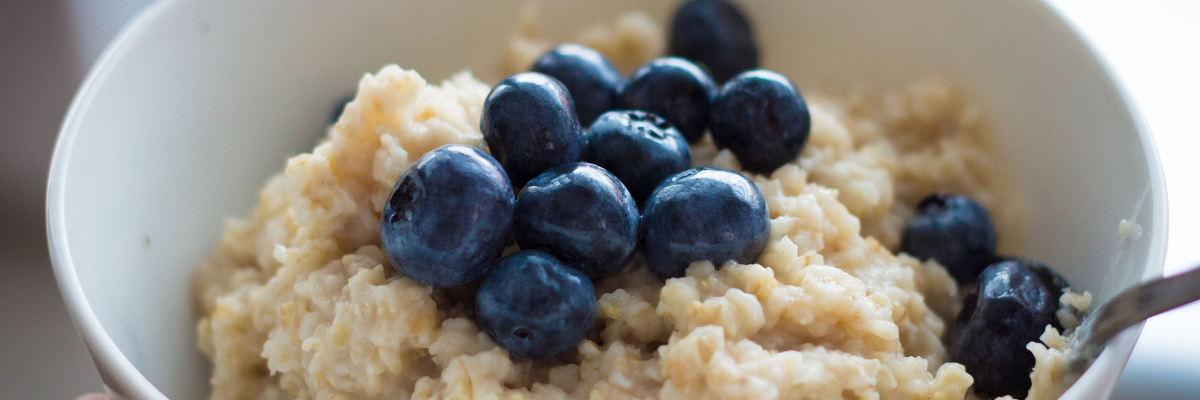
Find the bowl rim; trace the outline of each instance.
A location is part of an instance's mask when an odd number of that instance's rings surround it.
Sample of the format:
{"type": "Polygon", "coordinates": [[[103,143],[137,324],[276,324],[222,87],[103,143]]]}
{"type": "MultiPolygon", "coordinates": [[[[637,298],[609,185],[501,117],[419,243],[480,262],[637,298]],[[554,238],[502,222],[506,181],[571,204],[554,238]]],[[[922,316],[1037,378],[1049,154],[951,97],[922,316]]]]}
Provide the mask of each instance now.
{"type": "MultiPolygon", "coordinates": [[[[1044,10],[1067,28],[1101,69],[1118,95],[1136,130],[1142,146],[1148,169],[1147,195],[1151,196],[1155,212],[1151,217],[1154,227],[1147,237],[1150,241],[1146,258],[1146,268],[1141,279],[1143,282],[1152,279],[1162,277],[1165,266],[1169,228],[1168,195],[1163,167],[1154,135],[1146,121],[1140,105],[1132,95],[1127,84],[1109,60],[1101,53],[1096,45],[1075,22],[1066,15],[1065,11],[1048,0],[1037,0],[1044,10]]],[[[1120,359],[1121,366],[1111,378],[1111,382],[1104,388],[1084,388],[1073,384],[1059,397],[1075,399],[1109,398],[1133,351],[1145,325],[1144,320],[1108,341],[1119,346],[1107,346],[1093,364],[1098,364],[1114,357],[1120,359]]],[[[1089,368],[1077,379],[1076,383],[1089,378],[1102,378],[1097,375],[1105,372],[1089,368]]],[[[1135,209],[1142,206],[1140,200],[1135,209]]]]}
{"type": "MultiPolygon", "coordinates": [[[[84,293],[75,270],[66,233],[64,192],[69,160],[82,116],[90,107],[98,89],[111,73],[119,59],[133,42],[143,35],[147,28],[167,11],[185,0],[157,0],[141,11],[119,31],[94,63],[71,101],[59,130],[50,167],[46,196],[46,229],[52,267],[69,314],[109,392],[118,398],[167,399],[165,395],[144,376],[120,350],[101,324],[84,293]]],[[[1156,213],[1151,216],[1155,228],[1145,236],[1150,239],[1146,270],[1141,279],[1145,280],[1161,276],[1165,263],[1168,228],[1167,189],[1156,143],[1138,104],[1131,95],[1126,85],[1107,59],[1103,57],[1088,37],[1057,7],[1046,0],[1034,0],[1041,8],[1069,30],[1103,72],[1117,93],[1134,126],[1146,158],[1149,178],[1148,187],[1156,213]]],[[[1142,323],[1124,333],[1123,342],[1129,342],[1128,347],[1120,349],[1123,354],[1111,355],[1127,360],[1142,329],[1142,323]]],[[[1063,394],[1082,394],[1080,388],[1072,386],[1063,394]]],[[[1090,368],[1079,380],[1094,374],[1090,368]]],[[[1106,349],[1103,354],[1114,353],[1106,349]]]]}
{"type": "Polygon", "coordinates": [[[139,399],[168,399],[165,395],[144,376],[120,350],[101,324],[91,307],[77,276],[66,235],[64,190],[69,160],[82,115],[87,111],[100,85],[112,71],[117,60],[137,37],[141,36],[150,24],[181,0],[158,0],[148,6],[121,28],[90,69],[67,109],[56,142],[51,162],[46,197],[46,228],[52,266],[59,288],[72,320],[104,382],[106,391],[121,398],[127,396],[139,399]]]}

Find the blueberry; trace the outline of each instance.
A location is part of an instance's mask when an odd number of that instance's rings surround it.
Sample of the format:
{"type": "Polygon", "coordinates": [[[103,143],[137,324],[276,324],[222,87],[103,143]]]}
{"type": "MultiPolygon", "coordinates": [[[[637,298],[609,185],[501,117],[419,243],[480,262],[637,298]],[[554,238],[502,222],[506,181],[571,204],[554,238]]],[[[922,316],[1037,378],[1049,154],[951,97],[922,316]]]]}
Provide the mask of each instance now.
{"type": "Polygon", "coordinates": [[[685,171],[668,178],[650,196],[644,208],[640,227],[642,251],[649,270],[662,279],[683,276],[690,262],[697,260],[709,260],[718,268],[726,261],[731,260],[741,263],[753,263],[765,247],[770,229],[769,214],[761,192],[752,182],[740,174],[715,168],[698,168],[685,171]]]}
{"type": "Polygon", "coordinates": [[[492,154],[508,174],[513,183],[518,186],[523,185],[530,179],[553,167],[578,160],[583,146],[583,133],[575,113],[572,97],[566,87],[554,78],[534,71],[514,75],[503,80],[492,89],[484,103],[481,119],[481,130],[492,154]]]}
{"type": "Polygon", "coordinates": [[[566,266],[550,254],[536,250],[524,250],[499,260],[484,278],[476,297],[477,325],[495,341],[515,356],[532,360],[549,358],[575,348],[585,336],[595,320],[596,297],[590,280],[580,272],[566,266]]]}
{"type": "Polygon", "coordinates": [[[990,398],[1007,395],[1024,399],[1031,385],[1030,373],[1035,363],[1034,357],[1026,348],[1027,343],[1039,340],[1047,325],[1059,327],[1055,314],[1059,306],[1057,295],[1062,289],[1055,287],[1053,272],[1041,265],[1022,261],[1004,261],[989,266],[979,274],[976,285],[964,299],[963,308],[956,321],[951,335],[948,352],[950,360],[961,363],[975,379],[974,387],[977,394],[990,398]]]}
{"type": "Polygon", "coordinates": [[[464,284],[482,276],[490,265],[500,256],[511,231],[515,201],[511,183],[496,161],[490,156],[477,148],[461,145],[447,145],[429,152],[415,162],[398,180],[384,208],[381,220],[381,240],[392,266],[401,273],[429,286],[446,287],[464,284]]]}
{"type": "Polygon", "coordinates": [[[568,89],[575,103],[575,109],[582,126],[588,126],[602,113],[620,107],[620,91],[624,84],[624,78],[610,62],[593,49],[576,44],[562,44],[546,52],[534,63],[532,70],[556,78],[568,89]]]}
{"type": "Polygon", "coordinates": [[[945,267],[959,284],[973,282],[982,270],[994,261],[997,239],[991,218],[986,210],[974,200],[963,196],[943,193],[938,193],[926,197],[916,206],[915,214],[907,223],[903,232],[901,250],[923,260],[932,258],[945,267]]]}
{"type": "Polygon", "coordinates": [[[691,142],[701,139],[708,125],[709,115],[716,92],[716,87],[710,76],[704,70],[686,59],[675,57],[667,57],[654,60],[638,68],[631,76],[622,94],[624,108],[641,110],[653,113],[665,119],[691,142]]]}
{"type": "MultiPolygon", "coordinates": [[[[1032,271],[1049,291],[1051,298],[1057,302],[1065,289],[1069,287],[1067,280],[1057,272],[1048,266],[1040,262],[1020,257],[1002,256],[997,256],[994,263],[1009,262],[1016,262],[1026,267],[1032,271]]],[[[1052,325],[1061,332],[1063,328],[1055,314],[1052,325]]]]}
{"type": "Polygon", "coordinates": [[[637,245],[638,210],[631,195],[616,177],[596,165],[581,162],[562,165],[554,168],[528,182],[518,195],[514,223],[515,236],[522,249],[536,249],[549,252],[567,264],[580,270],[593,279],[601,279],[619,272],[632,257],[637,245]]]}
{"type": "Polygon", "coordinates": [[[811,123],[809,110],[804,99],[787,78],[775,72],[764,70],[752,70],[739,75],[724,85],[714,103],[710,128],[714,143],[720,148],[729,148],[746,170],[762,174],[768,174],[783,165],[794,160],[804,147],[809,135],[811,123]]]}
{"type": "Polygon", "coordinates": [[[687,142],[679,132],[663,119],[651,113],[633,110],[620,110],[605,113],[590,127],[585,136],[586,143],[582,159],[600,166],[619,178],[632,195],[639,208],[644,204],[645,200],[658,185],[670,176],[688,169],[691,164],[690,152],[687,142]]]}
{"type": "Polygon", "coordinates": [[[752,28],[740,10],[729,2],[722,0],[692,0],[681,5],[676,12],[672,22],[669,43],[669,54],[690,59],[707,66],[712,72],[713,78],[718,82],[723,82],[743,71],[756,68],[758,64],[758,51],[752,28]]]}

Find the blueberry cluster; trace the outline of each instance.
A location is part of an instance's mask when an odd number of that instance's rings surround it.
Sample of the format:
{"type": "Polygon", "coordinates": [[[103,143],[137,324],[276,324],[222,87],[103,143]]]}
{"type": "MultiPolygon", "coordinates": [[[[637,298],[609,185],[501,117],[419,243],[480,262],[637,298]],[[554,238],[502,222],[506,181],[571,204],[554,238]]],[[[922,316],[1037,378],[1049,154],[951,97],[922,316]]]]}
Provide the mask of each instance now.
{"type": "MultiPolygon", "coordinates": [[[[766,174],[796,159],[806,144],[811,126],[809,109],[803,97],[787,78],[775,72],[758,69],[758,48],[750,24],[738,8],[725,0],[689,0],[677,9],[672,22],[669,41],[670,56],[653,60],[637,69],[627,80],[597,51],[575,44],[564,44],[547,51],[532,65],[532,70],[558,80],[574,101],[570,109],[583,127],[596,125],[605,112],[613,110],[639,110],[663,120],[691,144],[710,133],[717,147],[731,150],[747,171],[766,174]]],[[[487,139],[494,155],[499,146],[519,142],[540,145],[521,136],[509,140],[487,139]]],[[[630,187],[640,205],[649,190],[630,187]]],[[[531,177],[518,170],[512,180],[519,185],[531,177]]],[[[600,157],[617,157],[622,153],[606,148],[600,157]]],[[[511,164],[503,155],[496,156],[506,168],[511,164]]],[[[566,154],[573,150],[555,147],[554,152],[566,154]]],[[[625,180],[621,173],[613,171],[615,175],[625,180]]],[[[485,123],[491,123],[485,114],[485,123]]]]}
{"type": "MultiPolygon", "coordinates": [[[[717,148],[728,149],[748,172],[767,174],[798,157],[808,138],[811,125],[808,105],[792,83],[780,74],[758,68],[758,51],[750,24],[736,7],[724,0],[689,0],[676,10],[669,37],[671,56],[648,62],[626,79],[597,51],[575,44],[562,44],[542,54],[529,71],[508,77],[494,87],[485,100],[479,125],[491,154],[469,146],[449,145],[431,151],[415,162],[396,183],[381,215],[381,240],[393,269],[430,287],[475,287],[475,315],[478,326],[512,355],[530,360],[554,357],[576,347],[595,323],[596,299],[593,283],[619,273],[640,250],[648,270],[661,279],[681,278],[692,261],[707,260],[719,268],[726,262],[753,263],[766,246],[771,221],[760,189],[742,174],[714,168],[691,168],[690,145],[710,135],[717,148]],[[521,251],[500,257],[514,239],[521,251]]],[[[1049,326],[1061,329],[1055,313],[1067,281],[1046,266],[1030,260],[996,257],[996,233],[987,210],[969,197],[936,193],[921,201],[903,231],[902,250],[923,260],[936,259],[969,293],[950,333],[949,358],[966,366],[978,395],[1024,397],[1029,389],[1033,356],[1024,348],[1049,326]]]]}
{"type": "Polygon", "coordinates": [[[621,271],[641,248],[651,272],[664,279],[682,276],[690,261],[708,260],[719,266],[726,261],[753,262],[765,246],[770,220],[763,197],[755,185],[741,174],[711,168],[689,169],[690,157],[685,138],[674,128],[656,115],[636,110],[609,111],[600,116],[585,138],[574,133],[577,128],[569,94],[561,94],[561,84],[545,75],[527,72],[501,82],[493,91],[509,91],[505,96],[488,96],[483,114],[494,119],[481,125],[497,159],[473,147],[455,144],[437,148],[422,157],[399,178],[384,208],[381,223],[382,242],[393,267],[408,277],[433,287],[452,287],[480,281],[476,298],[476,318],[480,328],[516,356],[532,359],[551,357],[573,348],[593,325],[596,298],[591,281],[603,279],[621,271]],[[512,139],[540,128],[538,139],[559,145],[538,146],[512,139]],[[537,173],[515,194],[509,177],[537,173]],[[519,112],[494,113],[496,109],[521,111],[567,121],[535,121],[519,112]],[[522,251],[500,258],[511,234],[522,251]],[[583,148],[582,155],[562,156],[562,148],[583,148]],[[566,101],[545,101],[553,95],[563,95],[566,101]],[[645,213],[639,213],[638,202],[644,202],[645,213]],[[607,165],[621,175],[616,175],[600,165],[607,165]],[[626,188],[636,188],[637,197],[626,188]]]}
{"type": "Polygon", "coordinates": [[[692,169],[689,145],[710,132],[718,146],[730,149],[752,172],[767,173],[797,157],[809,134],[809,112],[803,99],[789,80],[774,72],[757,69],[757,48],[747,22],[738,9],[723,0],[685,2],[677,12],[671,33],[672,55],[643,65],[626,80],[599,52],[576,44],[561,44],[542,55],[527,72],[510,76],[494,86],[485,100],[479,125],[491,155],[471,147],[453,144],[433,150],[414,163],[396,183],[381,215],[381,240],[394,269],[430,287],[450,287],[476,283],[475,308],[477,325],[513,355],[531,360],[551,357],[574,348],[593,325],[596,299],[592,282],[618,274],[640,250],[650,271],[664,280],[682,276],[691,261],[708,260],[718,267],[728,261],[753,262],[766,245],[770,219],[762,194],[748,178],[733,172],[711,168],[692,169]],[[522,251],[500,257],[512,237],[522,251]],[[726,84],[721,88],[709,68],[726,84]]]}
{"type": "Polygon", "coordinates": [[[903,233],[901,250],[923,260],[932,259],[943,265],[959,284],[970,287],[968,294],[963,300],[963,307],[951,329],[948,350],[949,361],[960,362],[975,379],[974,388],[977,394],[989,398],[1005,396],[1024,399],[1031,386],[1030,372],[1035,364],[1034,356],[1025,347],[1030,342],[1037,341],[1048,325],[1063,330],[1057,318],[1060,296],[1069,285],[1064,278],[1045,265],[1028,259],[996,256],[997,238],[992,220],[984,207],[970,198],[955,194],[935,193],[919,202],[903,233]]]}
{"type": "Polygon", "coordinates": [[[748,171],[767,175],[784,164],[795,160],[806,143],[811,127],[809,110],[802,96],[787,78],[775,72],[759,69],[745,71],[735,76],[719,88],[703,67],[681,57],[666,57],[651,61],[634,72],[622,93],[623,104],[626,108],[646,111],[659,116],[673,126],[690,142],[700,141],[706,132],[710,133],[718,148],[729,149],[748,171]]]}

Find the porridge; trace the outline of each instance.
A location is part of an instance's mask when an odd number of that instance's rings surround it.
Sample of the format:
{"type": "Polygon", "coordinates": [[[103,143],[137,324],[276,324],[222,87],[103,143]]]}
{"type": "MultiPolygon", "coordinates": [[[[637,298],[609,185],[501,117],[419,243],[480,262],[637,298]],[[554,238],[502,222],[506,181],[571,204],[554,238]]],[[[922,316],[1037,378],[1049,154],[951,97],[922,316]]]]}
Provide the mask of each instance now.
{"type": "MultiPolygon", "coordinates": [[[[970,399],[973,379],[962,364],[947,361],[946,337],[962,307],[963,291],[943,266],[899,252],[904,226],[916,204],[930,192],[953,192],[970,196],[984,206],[993,218],[1003,253],[1021,229],[1022,206],[1006,187],[989,149],[985,116],[947,81],[929,78],[893,92],[842,91],[807,97],[812,129],[800,157],[768,174],[744,173],[762,193],[771,223],[765,248],[753,263],[694,261],[683,276],[663,281],[650,272],[639,254],[618,274],[595,281],[595,323],[575,349],[554,357],[529,362],[512,356],[476,325],[473,286],[432,288],[394,270],[380,240],[380,217],[397,181],[421,156],[450,143],[488,149],[479,122],[491,87],[465,71],[439,84],[429,83],[416,72],[389,65],[360,79],[357,94],[314,151],[295,156],[260,191],[258,205],[248,217],[230,220],[213,255],[195,272],[194,291],[199,311],[199,347],[213,361],[212,399],[768,399],[773,398],[970,399]]],[[[602,53],[624,74],[664,53],[663,30],[645,14],[634,13],[586,31],[576,40],[602,53]]],[[[1028,399],[1055,399],[1072,380],[1063,376],[1063,352],[1069,337],[1049,325],[1040,339],[1026,346],[1036,360],[1028,399]]],[[[503,77],[525,69],[551,45],[538,37],[532,14],[523,23],[499,65],[503,77]]],[[[690,145],[692,166],[743,171],[737,157],[705,137],[690,145]]],[[[1092,298],[1064,289],[1058,323],[1071,330],[1092,298]]],[[[510,242],[505,255],[518,251],[510,242]]]]}

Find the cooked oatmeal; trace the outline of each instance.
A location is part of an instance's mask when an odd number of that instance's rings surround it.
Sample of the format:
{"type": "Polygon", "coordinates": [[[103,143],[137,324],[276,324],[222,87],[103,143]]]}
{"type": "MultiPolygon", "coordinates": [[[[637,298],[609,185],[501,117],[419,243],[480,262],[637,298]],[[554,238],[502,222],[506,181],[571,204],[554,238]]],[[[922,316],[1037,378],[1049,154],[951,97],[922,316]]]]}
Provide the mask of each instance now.
{"type": "MultiPolygon", "coordinates": [[[[486,148],[479,129],[480,110],[490,87],[465,71],[438,85],[428,83],[416,73],[391,64],[361,79],[356,97],[314,151],[290,158],[283,172],[268,180],[250,217],[229,221],[217,249],[195,274],[200,349],[213,360],[212,399],[645,399],[963,399],[973,381],[960,364],[944,362],[946,324],[959,312],[960,293],[952,279],[940,265],[893,253],[912,206],[930,191],[950,191],[972,196],[991,211],[1004,249],[1020,229],[1021,205],[1003,186],[987,142],[983,115],[944,80],[925,80],[892,93],[811,95],[812,134],[799,160],[768,175],[748,175],[764,194],[772,218],[769,244],[755,264],[728,263],[719,269],[707,262],[693,262],[685,277],[661,281],[648,272],[638,256],[622,273],[597,283],[597,325],[575,352],[536,362],[514,361],[472,322],[470,288],[431,289],[396,273],[379,247],[379,216],[395,182],[411,163],[432,149],[452,142],[486,148]]],[[[581,38],[626,70],[662,53],[661,29],[641,13],[587,31],[581,38]]],[[[1052,398],[1065,389],[1062,373],[1063,338],[1051,328],[1029,348],[1037,359],[1030,399],[1052,398]]],[[[525,68],[546,46],[530,19],[524,23],[500,69],[525,68]]],[[[706,139],[692,146],[693,164],[741,171],[735,158],[706,139]]],[[[1090,295],[1063,294],[1064,307],[1086,308],[1090,295]]],[[[1074,311],[1067,308],[1059,314],[1066,328],[1074,311]]]]}

